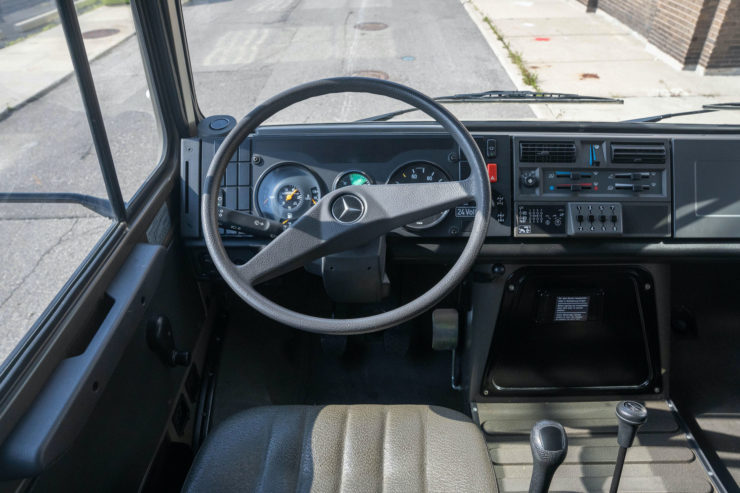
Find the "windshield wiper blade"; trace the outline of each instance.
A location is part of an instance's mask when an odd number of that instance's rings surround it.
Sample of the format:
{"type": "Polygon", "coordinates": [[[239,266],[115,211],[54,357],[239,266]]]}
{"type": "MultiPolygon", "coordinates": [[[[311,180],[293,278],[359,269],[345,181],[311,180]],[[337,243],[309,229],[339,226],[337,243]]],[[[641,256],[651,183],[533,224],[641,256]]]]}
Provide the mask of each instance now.
{"type": "Polygon", "coordinates": [[[450,96],[446,96],[435,98],[435,101],[451,100],[465,100],[472,99],[478,101],[490,101],[513,102],[535,103],[568,102],[588,102],[611,103],[622,104],[623,100],[615,98],[582,95],[569,93],[523,91],[495,90],[482,92],[457,94],[450,96]]]}
{"type": "MultiPolygon", "coordinates": [[[[521,103],[528,104],[551,103],[602,103],[623,104],[624,100],[615,98],[582,95],[566,93],[541,92],[529,91],[512,91],[492,90],[483,92],[458,94],[433,98],[434,101],[445,103],[521,103]]],[[[358,120],[358,122],[386,121],[396,116],[419,110],[415,108],[408,108],[358,120]]]]}
{"type": "Polygon", "coordinates": [[[702,105],[704,109],[721,110],[740,110],[740,102],[727,102],[723,103],[716,103],[702,105]]]}
{"type": "Polygon", "coordinates": [[[668,113],[633,119],[622,121],[628,123],[649,123],[658,122],[665,119],[683,116],[708,113],[724,110],[740,110],[740,102],[729,102],[727,103],[716,103],[703,105],[701,109],[689,111],[668,113]]]}

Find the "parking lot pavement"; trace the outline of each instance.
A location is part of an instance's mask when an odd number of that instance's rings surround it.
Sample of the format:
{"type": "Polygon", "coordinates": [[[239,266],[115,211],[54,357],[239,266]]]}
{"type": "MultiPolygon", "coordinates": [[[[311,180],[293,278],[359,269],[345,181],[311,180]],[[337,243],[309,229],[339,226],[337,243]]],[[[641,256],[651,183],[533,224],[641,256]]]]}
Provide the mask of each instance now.
{"type": "MultiPolygon", "coordinates": [[[[322,77],[346,75],[374,75],[405,83],[432,96],[490,89],[511,89],[515,86],[458,0],[419,0],[396,2],[381,0],[258,0],[254,1],[193,1],[183,6],[199,105],[205,114],[227,113],[239,117],[260,101],[284,89],[322,77]]],[[[111,223],[80,207],[68,206],[0,204],[0,246],[3,262],[0,266],[0,362],[8,355],[111,223]]],[[[51,191],[80,192],[102,197],[106,196],[75,78],[69,78],[0,120],[0,192],[28,192],[51,191]]],[[[92,69],[124,195],[127,200],[155,167],[159,154],[159,139],[135,38],[127,38],[91,63],[92,69]]],[[[336,97],[333,101],[317,100],[290,108],[269,123],[287,122],[352,120],[397,108],[393,103],[371,97],[336,97]]],[[[477,105],[451,105],[452,110],[467,119],[521,118],[533,115],[528,108],[517,105],[477,105]]],[[[418,112],[404,118],[419,119],[418,112]]]]}

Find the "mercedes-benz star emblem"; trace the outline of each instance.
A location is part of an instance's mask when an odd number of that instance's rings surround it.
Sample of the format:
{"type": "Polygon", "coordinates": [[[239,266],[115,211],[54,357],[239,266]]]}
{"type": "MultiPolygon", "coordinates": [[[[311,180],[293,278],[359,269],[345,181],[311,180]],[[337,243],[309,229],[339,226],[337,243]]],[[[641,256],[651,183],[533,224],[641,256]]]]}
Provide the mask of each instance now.
{"type": "Polygon", "coordinates": [[[352,223],[360,219],[364,211],[364,205],[361,199],[354,195],[346,194],[337,198],[332,204],[331,211],[334,218],[338,221],[344,223],[352,223]]]}

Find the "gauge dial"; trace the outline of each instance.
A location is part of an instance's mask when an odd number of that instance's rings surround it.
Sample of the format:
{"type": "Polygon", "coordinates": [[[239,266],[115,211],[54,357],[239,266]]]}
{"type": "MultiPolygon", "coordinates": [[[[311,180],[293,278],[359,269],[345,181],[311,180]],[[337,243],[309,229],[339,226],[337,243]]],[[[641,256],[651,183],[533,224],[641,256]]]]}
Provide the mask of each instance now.
{"type": "Polygon", "coordinates": [[[285,185],[280,190],[278,194],[278,202],[280,206],[287,210],[291,210],[301,206],[303,202],[304,197],[298,187],[291,185],[285,185]]]}
{"type": "MultiPolygon", "coordinates": [[[[442,182],[449,181],[449,177],[438,166],[424,162],[408,163],[395,171],[388,180],[388,184],[401,183],[419,183],[442,182]]],[[[445,210],[432,216],[410,223],[406,227],[410,229],[420,230],[429,228],[439,223],[445,218],[449,211],[445,210]]]]}
{"type": "Polygon", "coordinates": [[[257,184],[255,196],[256,211],[262,216],[286,224],[291,224],[299,218],[321,198],[321,187],[316,177],[304,166],[294,163],[285,163],[271,169],[260,178],[257,184]]]}
{"type": "Polygon", "coordinates": [[[373,184],[373,180],[365,173],[360,171],[347,171],[338,176],[335,181],[334,188],[335,190],[341,188],[354,185],[369,185],[373,184]]]}

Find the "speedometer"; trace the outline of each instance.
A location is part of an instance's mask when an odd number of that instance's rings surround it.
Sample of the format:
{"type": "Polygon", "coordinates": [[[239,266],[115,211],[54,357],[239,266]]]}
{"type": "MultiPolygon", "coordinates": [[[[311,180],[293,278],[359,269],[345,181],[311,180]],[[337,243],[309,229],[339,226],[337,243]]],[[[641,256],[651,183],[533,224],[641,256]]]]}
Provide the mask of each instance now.
{"type": "MultiPolygon", "coordinates": [[[[444,182],[449,181],[449,178],[445,172],[437,166],[430,163],[422,162],[413,162],[405,165],[395,171],[388,180],[388,184],[444,182]]],[[[407,225],[406,228],[419,230],[429,228],[438,224],[445,218],[449,211],[445,210],[432,216],[416,221],[407,225]]]]}

